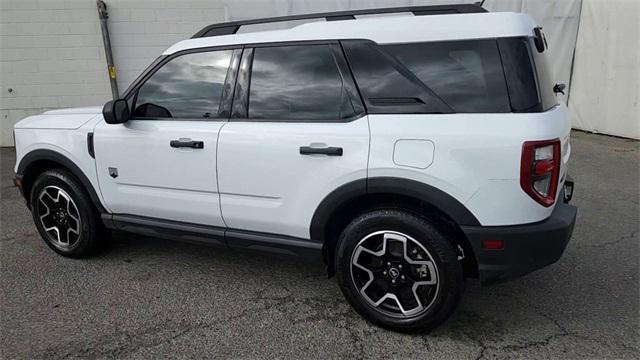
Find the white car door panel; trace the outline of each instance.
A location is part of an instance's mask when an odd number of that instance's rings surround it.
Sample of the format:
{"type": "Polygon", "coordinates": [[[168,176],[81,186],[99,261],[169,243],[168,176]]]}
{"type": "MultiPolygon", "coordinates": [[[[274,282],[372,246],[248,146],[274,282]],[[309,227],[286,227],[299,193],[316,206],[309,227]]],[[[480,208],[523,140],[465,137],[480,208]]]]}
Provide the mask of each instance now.
{"type": "Polygon", "coordinates": [[[96,155],[96,165],[102,193],[111,210],[115,213],[136,215],[201,224],[224,226],[221,218],[216,177],[216,157],[217,137],[223,121],[177,121],[155,120],[132,120],[122,125],[112,125],[102,122],[95,128],[94,143],[96,155]],[[170,141],[181,140],[203,141],[203,149],[171,147],[170,141]],[[110,170],[117,171],[117,177],[111,177],[110,170]]]}
{"type": "Polygon", "coordinates": [[[111,210],[115,213],[149,217],[198,224],[223,227],[217,183],[217,143],[220,130],[228,118],[236,67],[241,50],[211,50],[180,54],[167,59],[127,98],[132,107],[132,119],[122,124],[109,124],[102,122],[96,126],[94,137],[97,172],[103,197],[111,210]]]}
{"type": "Polygon", "coordinates": [[[317,44],[306,45],[269,45],[245,48],[241,62],[231,120],[221,129],[219,140],[218,173],[223,218],[229,228],[279,234],[308,239],[311,220],[318,205],[331,192],[347,182],[366,178],[369,144],[369,125],[349,71],[339,46],[335,43],[317,44]],[[246,75],[251,68],[251,76],[246,75]]]}
{"type": "Polygon", "coordinates": [[[219,184],[224,219],[228,227],[233,228],[286,235],[309,239],[309,227],[314,211],[323,199],[332,191],[346,183],[366,177],[369,138],[367,116],[354,121],[346,123],[316,123],[230,122],[221,130],[219,148],[219,184]],[[335,156],[319,154],[300,154],[300,146],[313,148],[342,147],[342,156],[335,156]]]}

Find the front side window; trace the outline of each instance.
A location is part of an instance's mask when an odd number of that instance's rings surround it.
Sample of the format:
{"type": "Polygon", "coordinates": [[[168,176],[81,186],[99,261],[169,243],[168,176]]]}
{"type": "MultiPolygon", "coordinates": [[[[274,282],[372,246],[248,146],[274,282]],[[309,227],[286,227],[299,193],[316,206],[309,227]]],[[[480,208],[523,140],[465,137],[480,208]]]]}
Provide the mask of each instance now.
{"type": "Polygon", "coordinates": [[[298,45],[294,46],[268,47],[257,47],[254,51],[249,93],[248,118],[279,121],[287,120],[310,121],[336,120],[345,119],[353,115],[355,111],[344,85],[342,77],[334,59],[330,45],[298,45]]]}
{"type": "Polygon", "coordinates": [[[495,40],[465,40],[457,41],[384,45],[385,50],[395,57],[419,79],[455,111],[461,113],[497,113],[510,112],[509,100],[497,45],[495,40]]]}
{"type": "Polygon", "coordinates": [[[201,119],[218,118],[221,111],[220,106],[226,77],[232,54],[232,50],[224,50],[186,54],[175,58],[166,63],[149,78],[139,89],[135,100],[133,116],[139,118],[168,118],[201,119]]]}

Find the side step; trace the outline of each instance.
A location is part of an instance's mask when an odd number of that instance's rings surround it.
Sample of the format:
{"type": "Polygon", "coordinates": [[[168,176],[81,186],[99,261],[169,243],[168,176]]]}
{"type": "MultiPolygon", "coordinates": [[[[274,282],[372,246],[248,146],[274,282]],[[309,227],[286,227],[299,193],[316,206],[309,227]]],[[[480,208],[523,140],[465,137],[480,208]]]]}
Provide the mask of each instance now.
{"type": "Polygon", "coordinates": [[[138,216],[122,214],[102,214],[101,218],[106,227],[110,229],[165,239],[193,243],[227,247],[232,249],[249,250],[282,254],[312,259],[322,260],[322,243],[315,241],[282,235],[225,228],[138,216]]]}

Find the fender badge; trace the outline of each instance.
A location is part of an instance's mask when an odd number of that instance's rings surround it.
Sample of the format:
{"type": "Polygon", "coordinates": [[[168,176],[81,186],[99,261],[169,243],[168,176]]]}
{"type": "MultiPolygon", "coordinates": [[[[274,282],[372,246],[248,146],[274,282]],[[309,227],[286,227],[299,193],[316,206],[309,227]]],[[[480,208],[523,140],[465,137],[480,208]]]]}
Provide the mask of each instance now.
{"type": "Polygon", "coordinates": [[[117,168],[110,167],[108,168],[109,174],[114,179],[118,177],[118,172],[117,168]]]}

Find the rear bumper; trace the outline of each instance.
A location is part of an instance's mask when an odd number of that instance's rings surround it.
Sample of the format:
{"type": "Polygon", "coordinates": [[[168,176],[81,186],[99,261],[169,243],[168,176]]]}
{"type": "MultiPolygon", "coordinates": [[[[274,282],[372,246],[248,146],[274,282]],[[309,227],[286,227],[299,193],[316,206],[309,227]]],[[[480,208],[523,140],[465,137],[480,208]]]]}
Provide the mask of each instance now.
{"type": "Polygon", "coordinates": [[[556,262],[561,256],[572,235],[578,208],[561,201],[561,197],[550,217],[543,221],[531,224],[512,226],[482,227],[461,227],[471,244],[477,259],[480,279],[482,283],[502,281],[521,276],[556,262]],[[504,247],[499,250],[488,250],[483,247],[483,240],[502,240],[504,247]]]}

